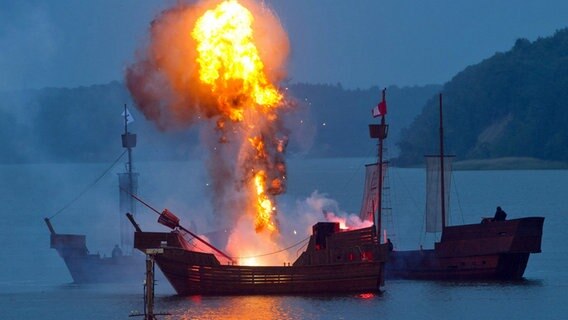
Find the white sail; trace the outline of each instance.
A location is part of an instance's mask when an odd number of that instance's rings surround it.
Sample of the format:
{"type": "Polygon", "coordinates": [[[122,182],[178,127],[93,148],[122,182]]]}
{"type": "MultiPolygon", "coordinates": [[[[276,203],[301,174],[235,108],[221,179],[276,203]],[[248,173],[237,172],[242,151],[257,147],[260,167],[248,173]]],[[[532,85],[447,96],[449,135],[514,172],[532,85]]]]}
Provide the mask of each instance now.
{"type": "MultiPolygon", "coordinates": [[[[426,168],[427,172],[426,183],[426,232],[442,232],[442,226],[441,183],[440,156],[426,156],[426,168]]],[[[452,162],[453,157],[444,157],[444,183],[445,197],[444,197],[446,217],[446,226],[448,222],[450,197],[449,196],[450,193],[452,162]]]]}
{"type": "MultiPolygon", "coordinates": [[[[359,216],[362,221],[368,220],[369,221],[373,221],[374,214],[377,210],[378,198],[378,163],[366,165],[366,169],[364,189],[363,197],[359,216]]],[[[385,176],[387,167],[384,162],[382,175],[385,176]]]]}
{"type": "Polygon", "coordinates": [[[377,184],[378,167],[376,163],[366,165],[365,181],[363,197],[359,216],[363,222],[365,220],[373,221],[373,214],[376,210],[376,205],[378,201],[377,184]]]}

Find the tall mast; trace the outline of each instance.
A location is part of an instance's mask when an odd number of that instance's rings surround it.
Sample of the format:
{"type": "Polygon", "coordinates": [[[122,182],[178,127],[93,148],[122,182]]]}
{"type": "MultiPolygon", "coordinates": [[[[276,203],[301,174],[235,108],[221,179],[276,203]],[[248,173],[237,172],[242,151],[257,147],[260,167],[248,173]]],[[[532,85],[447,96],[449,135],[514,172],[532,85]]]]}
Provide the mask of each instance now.
{"type": "Polygon", "coordinates": [[[440,160],[440,168],[441,190],[441,206],[442,228],[442,232],[446,226],[445,198],[445,188],[444,165],[444,148],[443,129],[442,94],[441,92],[439,95],[439,128],[440,160]]]}
{"type": "Polygon", "coordinates": [[[123,219],[126,212],[136,215],[136,205],[135,200],[128,194],[136,194],[138,185],[138,174],[133,171],[132,150],[136,145],[137,140],[136,134],[133,134],[128,131],[128,123],[133,120],[129,118],[129,113],[125,103],[124,108],[124,132],[122,135],[122,144],[123,148],[127,149],[128,159],[124,173],[119,173],[119,204],[120,210],[119,215],[121,218],[120,222],[121,230],[121,248],[126,254],[130,254],[133,246],[133,233],[134,231],[131,225],[123,219]]]}
{"type": "MultiPolygon", "coordinates": [[[[127,171],[129,176],[130,184],[132,183],[132,148],[135,147],[135,142],[134,144],[128,143],[124,143],[124,139],[123,142],[123,148],[127,148],[128,154],[127,171]]],[[[124,136],[127,137],[129,136],[128,127],[128,116],[127,107],[125,103],[124,105],[124,136]]],[[[129,190],[130,192],[133,190],[129,190]]]]}
{"type": "MultiPolygon", "coordinates": [[[[386,88],[382,90],[382,102],[378,104],[383,106],[382,108],[378,107],[381,118],[380,125],[373,124],[369,125],[371,138],[378,138],[378,180],[376,220],[376,225],[379,244],[381,240],[382,200],[383,174],[383,143],[386,138],[388,134],[388,126],[385,121],[386,109],[386,88]]],[[[375,217],[373,217],[373,222],[375,222],[375,217]]],[[[374,210],[373,215],[376,214],[374,210]]]]}

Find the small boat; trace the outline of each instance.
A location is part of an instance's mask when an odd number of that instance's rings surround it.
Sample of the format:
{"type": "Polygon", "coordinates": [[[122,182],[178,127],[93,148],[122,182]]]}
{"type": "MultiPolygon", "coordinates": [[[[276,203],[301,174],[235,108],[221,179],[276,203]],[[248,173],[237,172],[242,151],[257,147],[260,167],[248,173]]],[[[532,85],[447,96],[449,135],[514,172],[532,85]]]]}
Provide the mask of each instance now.
{"type": "Polygon", "coordinates": [[[50,247],[56,250],[63,259],[70,273],[74,283],[100,283],[138,281],[144,270],[144,255],[132,251],[133,245],[133,236],[134,230],[129,222],[124,217],[124,213],[136,213],[136,204],[129,194],[137,192],[138,180],[138,173],[133,172],[132,161],[132,150],[136,145],[136,134],[128,132],[129,114],[125,104],[124,115],[124,134],[122,134],[122,144],[128,154],[128,161],[126,165],[126,172],[118,174],[119,178],[119,203],[121,239],[120,245],[116,245],[109,256],[102,256],[98,253],[94,254],[89,251],[86,244],[86,236],[78,234],[61,234],[56,232],[51,221],[53,217],[44,219],[50,232],[50,247]]]}
{"type": "Polygon", "coordinates": [[[482,218],[481,223],[448,226],[446,213],[448,206],[449,173],[451,169],[451,157],[444,155],[442,105],[442,96],[440,93],[440,154],[435,156],[427,156],[427,193],[426,232],[441,232],[441,240],[434,244],[434,249],[405,251],[391,250],[386,268],[386,278],[395,278],[433,280],[517,280],[522,279],[530,254],[541,252],[541,245],[544,217],[530,217],[506,220],[506,214],[499,207],[494,218],[482,218]]]}

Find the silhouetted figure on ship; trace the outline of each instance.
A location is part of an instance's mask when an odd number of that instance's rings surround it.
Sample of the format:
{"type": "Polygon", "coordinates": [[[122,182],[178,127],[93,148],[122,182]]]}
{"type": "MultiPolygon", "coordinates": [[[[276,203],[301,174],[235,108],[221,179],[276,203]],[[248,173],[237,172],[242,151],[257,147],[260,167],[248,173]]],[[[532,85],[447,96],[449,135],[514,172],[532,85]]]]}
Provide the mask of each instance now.
{"type": "Polygon", "coordinates": [[[389,237],[387,240],[387,243],[389,252],[394,250],[394,246],[389,237]]]}
{"type": "Polygon", "coordinates": [[[112,257],[118,257],[122,256],[122,251],[118,245],[115,245],[114,249],[112,251],[112,257]]]}
{"type": "Polygon", "coordinates": [[[507,214],[502,209],[500,206],[498,206],[493,220],[496,221],[504,221],[506,218],[507,214]]]}

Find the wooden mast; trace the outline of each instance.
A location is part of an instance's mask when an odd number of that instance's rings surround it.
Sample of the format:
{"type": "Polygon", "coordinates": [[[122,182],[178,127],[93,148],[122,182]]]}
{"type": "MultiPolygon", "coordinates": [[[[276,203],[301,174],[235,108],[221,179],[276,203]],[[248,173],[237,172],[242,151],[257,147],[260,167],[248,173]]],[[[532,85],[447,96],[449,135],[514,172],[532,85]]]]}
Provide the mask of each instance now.
{"type": "MultiPolygon", "coordinates": [[[[133,171],[132,154],[132,150],[136,145],[136,135],[128,132],[128,113],[127,106],[128,105],[124,104],[124,133],[123,138],[123,148],[126,148],[128,153],[128,157],[127,170],[129,182],[129,192],[134,194],[133,181],[133,171]]],[[[130,212],[134,212],[133,208],[135,204],[133,199],[130,199],[130,212]]]]}
{"type": "MultiPolygon", "coordinates": [[[[382,102],[378,105],[383,105],[383,108],[378,108],[380,117],[381,115],[381,120],[380,124],[373,124],[369,125],[370,133],[371,138],[378,138],[378,179],[377,188],[378,186],[377,195],[377,210],[373,210],[373,215],[378,214],[377,215],[376,220],[376,227],[379,244],[381,239],[381,228],[382,202],[383,173],[383,142],[386,138],[388,134],[388,126],[385,121],[386,109],[386,88],[382,90],[382,102]]],[[[375,223],[375,217],[373,216],[373,223],[375,223]]],[[[376,117],[374,113],[373,111],[373,116],[376,117]]]]}
{"type": "MultiPolygon", "coordinates": [[[[377,194],[378,192],[377,219],[377,230],[378,240],[380,244],[381,242],[382,218],[382,198],[383,176],[383,141],[386,137],[386,133],[385,135],[380,134],[379,137],[378,163],[379,167],[378,168],[379,172],[378,179],[378,189],[377,194]]],[[[381,119],[380,128],[385,128],[385,115],[381,113],[381,119]]],[[[386,103],[385,102],[386,89],[382,89],[382,103],[386,103]]]]}
{"type": "Polygon", "coordinates": [[[444,165],[444,149],[443,130],[442,93],[439,93],[439,135],[440,153],[440,169],[441,191],[441,206],[442,228],[442,233],[446,225],[445,199],[445,188],[444,165]]]}
{"type": "MultiPolygon", "coordinates": [[[[122,147],[126,149],[128,156],[128,161],[126,164],[125,173],[118,173],[119,181],[119,210],[121,215],[128,212],[135,216],[136,214],[136,205],[135,200],[128,196],[128,193],[132,194],[137,193],[137,173],[133,172],[132,149],[136,147],[137,139],[136,134],[130,133],[128,129],[128,123],[133,121],[127,109],[127,105],[124,103],[124,110],[123,114],[124,118],[124,132],[121,136],[122,140],[122,147]],[[122,192],[124,188],[127,192],[127,193],[122,192]]],[[[125,250],[128,255],[131,254],[132,246],[132,232],[127,222],[121,219],[120,229],[121,231],[121,247],[123,251],[125,250]]]]}

